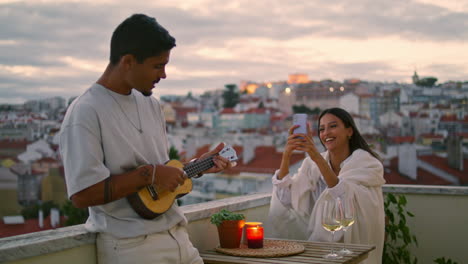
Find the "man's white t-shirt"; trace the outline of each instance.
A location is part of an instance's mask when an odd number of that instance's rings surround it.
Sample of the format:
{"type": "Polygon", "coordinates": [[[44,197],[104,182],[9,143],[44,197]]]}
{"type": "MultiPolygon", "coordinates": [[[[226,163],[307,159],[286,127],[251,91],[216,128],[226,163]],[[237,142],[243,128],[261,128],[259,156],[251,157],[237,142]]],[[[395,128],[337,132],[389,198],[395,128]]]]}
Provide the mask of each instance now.
{"type": "MultiPolygon", "coordinates": [[[[146,97],[134,89],[130,95],[123,95],[113,92],[98,84],[94,84],[71,104],[65,116],[60,133],[60,151],[64,165],[68,197],[101,181],[113,174],[119,174],[136,168],[141,165],[150,164],[163,164],[168,161],[168,143],[165,128],[165,121],[158,101],[152,96],[146,97]],[[139,132],[137,128],[141,128],[143,133],[139,132]]],[[[90,215],[85,226],[90,232],[104,232],[120,238],[133,237],[167,230],[179,223],[187,224],[187,220],[175,202],[170,209],[162,215],[152,220],[143,219],[132,209],[126,198],[123,198],[103,205],[89,207],[90,215]]]]}

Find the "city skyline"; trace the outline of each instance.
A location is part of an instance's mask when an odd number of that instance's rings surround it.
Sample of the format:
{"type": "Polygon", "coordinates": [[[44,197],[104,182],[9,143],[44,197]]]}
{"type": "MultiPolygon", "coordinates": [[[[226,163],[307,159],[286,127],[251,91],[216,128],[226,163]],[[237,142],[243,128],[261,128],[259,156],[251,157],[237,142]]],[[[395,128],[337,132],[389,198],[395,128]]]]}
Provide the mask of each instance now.
{"type": "Polygon", "coordinates": [[[205,91],[223,88],[226,83],[238,83],[243,79],[257,82],[287,80],[288,73],[307,73],[311,80],[333,79],[340,81],[350,78],[357,78],[371,81],[410,82],[413,71],[417,70],[420,76],[435,76],[441,83],[449,80],[468,81],[468,55],[465,51],[468,38],[468,28],[462,26],[468,23],[468,1],[411,0],[383,1],[361,0],[355,1],[345,0],[332,3],[324,0],[287,2],[283,1],[247,1],[242,0],[225,2],[212,0],[155,2],[133,1],[29,1],[0,0],[0,80],[0,103],[22,103],[28,100],[57,96],[68,97],[79,95],[99,77],[107,63],[111,35],[117,24],[133,13],[144,13],[155,17],[177,40],[177,47],[173,49],[167,71],[168,78],[157,85],[154,91],[154,95],[200,93],[205,91]]]}

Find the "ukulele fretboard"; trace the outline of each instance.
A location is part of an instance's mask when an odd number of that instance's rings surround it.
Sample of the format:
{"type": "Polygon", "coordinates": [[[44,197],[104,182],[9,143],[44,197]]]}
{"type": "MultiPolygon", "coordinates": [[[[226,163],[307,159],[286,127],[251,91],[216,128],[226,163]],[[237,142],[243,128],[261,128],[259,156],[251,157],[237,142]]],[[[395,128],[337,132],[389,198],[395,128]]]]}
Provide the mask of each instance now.
{"type": "Polygon", "coordinates": [[[186,165],[183,169],[187,174],[189,179],[208,169],[212,167],[213,167],[214,163],[213,160],[213,156],[200,160],[198,160],[194,162],[192,162],[186,165]]]}

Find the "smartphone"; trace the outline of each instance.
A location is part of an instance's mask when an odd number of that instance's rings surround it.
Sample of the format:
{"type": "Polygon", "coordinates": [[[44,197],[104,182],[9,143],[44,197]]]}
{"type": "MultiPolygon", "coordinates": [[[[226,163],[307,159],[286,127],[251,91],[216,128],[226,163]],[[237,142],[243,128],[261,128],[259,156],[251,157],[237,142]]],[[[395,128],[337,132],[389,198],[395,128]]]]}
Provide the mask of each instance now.
{"type": "Polygon", "coordinates": [[[297,133],[303,134],[307,134],[307,114],[294,114],[293,117],[293,125],[298,125],[300,126],[295,129],[294,128],[293,134],[299,134],[297,133]]]}

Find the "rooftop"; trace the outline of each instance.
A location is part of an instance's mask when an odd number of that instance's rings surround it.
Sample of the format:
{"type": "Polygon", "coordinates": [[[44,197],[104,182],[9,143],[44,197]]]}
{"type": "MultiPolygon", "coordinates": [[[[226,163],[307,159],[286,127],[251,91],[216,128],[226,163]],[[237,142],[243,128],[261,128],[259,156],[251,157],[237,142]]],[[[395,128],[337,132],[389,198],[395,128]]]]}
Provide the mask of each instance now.
{"type": "MultiPolygon", "coordinates": [[[[414,214],[415,218],[408,218],[407,222],[411,232],[417,237],[419,246],[410,248],[411,253],[418,258],[418,263],[433,263],[434,259],[441,257],[449,258],[459,263],[468,259],[468,251],[464,250],[466,246],[467,229],[463,227],[468,223],[468,210],[459,210],[468,204],[468,187],[434,186],[406,185],[385,185],[383,189],[385,193],[404,194],[407,200],[406,209],[414,214]]],[[[96,263],[95,233],[87,233],[82,225],[68,227],[0,239],[0,262],[29,263],[96,263]]],[[[271,193],[259,193],[181,207],[189,222],[188,229],[192,243],[201,251],[214,248],[218,245],[217,228],[208,221],[211,214],[225,208],[231,211],[243,213],[248,221],[261,221],[265,223],[266,238],[271,227],[268,223],[268,210],[271,197],[271,193]]]]}

